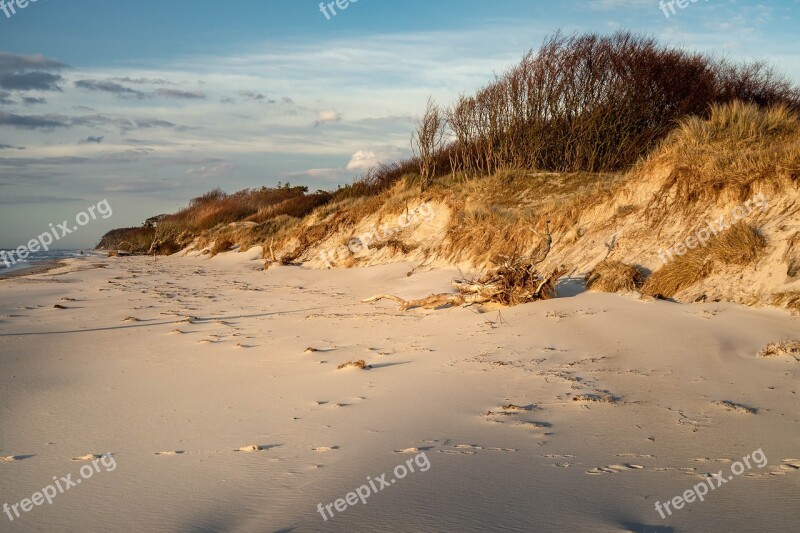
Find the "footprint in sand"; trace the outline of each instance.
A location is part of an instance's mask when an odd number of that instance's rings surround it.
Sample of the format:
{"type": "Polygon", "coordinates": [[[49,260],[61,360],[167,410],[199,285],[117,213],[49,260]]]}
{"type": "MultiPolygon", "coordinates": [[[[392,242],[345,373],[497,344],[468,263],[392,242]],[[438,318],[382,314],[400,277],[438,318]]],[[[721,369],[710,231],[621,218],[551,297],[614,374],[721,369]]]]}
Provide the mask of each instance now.
{"type": "Polygon", "coordinates": [[[420,452],[420,449],[416,447],[412,447],[393,451],[396,453],[415,454],[420,452]]]}
{"type": "Polygon", "coordinates": [[[478,445],[466,444],[456,444],[450,449],[445,449],[439,450],[440,453],[459,454],[463,454],[470,455],[474,454],[478,451],[490,451],[511,452],[515,452],[518,450],[511,448],[489,447],[483,447],[478,445]]]}
{"type": "Polygon", "coordinates": [[[716,401],[712,404],[725,408],[729,411],[736,412],[744,414],[757,414],[759,409],[750,407],[734,402],[727,400],[721,401],[716,401]]]}
{"type": "Polygon", "coordinates": [[[532,404],[531,405],[521,406],[514,404],[509,403],[498,407],[494,410],[490,410],[485,413],[485,416],[511,416],[516,415],[522,412],[535,410],[536,406],[532,404]]]}
{"type": "Polygon", "coordinates": [[[154,455],[163,456],[172,456],[181,455],[187,453],[183,450],[176,450],[174,451],[169,451],[155,452],[154,455]]]}
{"type": "Polygon", "coordinates": [[[624,464],[618,464],[610,465],[603,467],[597,467],[586,471],[587,474],[594,475],[600,475],[610,473],[614,474],[634,470],[641,470],[645,468],[644,466],[630,463],[624,464]]]}
{"type": "Polygon", "coordinates": [[[619,398],[605,391],[599,391],[595,393],[583,394],[576,395],[572,398],[572,402],[585,404],[594,403],[603,403],[616,404],[619,400],[619,398]]]}
{"type": "Polygon", "coordinates": [[[336,450],[340,449],[338,445],[334,446],[326,446],[316,447],[312,448],[312,451],[319,452],[327,452],[336,450]]]}

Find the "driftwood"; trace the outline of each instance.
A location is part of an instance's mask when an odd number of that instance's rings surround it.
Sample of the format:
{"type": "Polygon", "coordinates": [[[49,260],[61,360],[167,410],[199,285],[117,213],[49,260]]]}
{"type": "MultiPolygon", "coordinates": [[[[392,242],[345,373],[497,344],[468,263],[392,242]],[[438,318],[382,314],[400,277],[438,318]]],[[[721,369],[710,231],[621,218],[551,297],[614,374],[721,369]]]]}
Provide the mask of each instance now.
{"type": "Polygon", "coordinates": [[[418,300],[405,300],[397,296],[384,294],[374,296],[363,301],[364,304],[386,299],[398,302],[401,311],[419,307],[427,309],[489,303],[511,306],[538,300],[552,299],[556,296],[555,283],[567,270],[561,266],[547,276],[539,276],[532,262],[523,260],[510,261],[476,280],[466,279],[453,279],[452,284],[457,293],[448,293],[434,294],[418,300]]]}
{"type": "Polygon", "coordinates": [[[548,221],[545,226],[545,233],[541,234],[531,227],[531,230],[542,238],[542,242],[534,251],[531,258],[513,257],[500,257],[498,262],[500,266],[476,279],[459,278],[452,280],[452,285],[456,292],[435,294],[416,300],[405,300],[397,296],[382,294],[363,300],[364,304],[386,299],[393,300],[399,304],[402,311],[418,307],[427,309],[489,303],[495,303],[508,306],[517,305],[538,300],[550,299],[556,297],[555,286],[559,278],[568,271],[563,266],[556,268],[549,276],[543,276],[538,273],[537,266],[545,260],[550,252],[552,241],[548,221]]]}

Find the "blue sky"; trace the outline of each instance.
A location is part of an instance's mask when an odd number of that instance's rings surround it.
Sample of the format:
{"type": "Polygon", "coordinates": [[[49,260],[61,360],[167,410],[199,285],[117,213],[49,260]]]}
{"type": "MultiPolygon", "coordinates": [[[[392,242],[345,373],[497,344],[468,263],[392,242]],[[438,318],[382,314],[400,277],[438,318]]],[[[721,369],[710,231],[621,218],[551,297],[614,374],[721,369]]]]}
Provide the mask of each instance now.
{"type": "Polygon", "coordinates": [[[800,41],[797,30],[800,0],[762,1],[700,0],[666,18],[657,0],[505,1],[359,0],[329,19],[319,11],[319,0],[241,0],[236,2],[169,0],[38,0],[8,17],[0,10],[0,247],[16,247],[106,197],[115,211],[111,218],[90,223],[59,243],[64,247],[90,247],[111,227],[134,226],[150,215],[177,210],[191,198],[217,186],[229,191],[289,181],[327,190],[351,181],[372,164],[408,156],[410,131],[429,94],[446,105],[459,93],[473,91],[512,64],[554,30],[609,33],[621,28],[646,33],[666,42],[740,59],[766,59],[800,82],[800,41]]]}

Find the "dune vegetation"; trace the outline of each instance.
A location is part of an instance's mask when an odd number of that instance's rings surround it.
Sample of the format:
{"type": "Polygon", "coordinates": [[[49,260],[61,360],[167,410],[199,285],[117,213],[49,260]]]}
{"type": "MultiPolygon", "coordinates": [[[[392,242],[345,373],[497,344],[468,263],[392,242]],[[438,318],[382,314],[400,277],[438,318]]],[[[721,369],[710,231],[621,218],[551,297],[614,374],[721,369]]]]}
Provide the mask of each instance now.
{"type": "Polygon", "coordinates": [[[548,242],[547,270],[563,265],[569,274],[584,272],[591,290],[611,291],[638,290],[661,298],[693,299],[687,292],[714,275],[763,263],[785,263],[786,278],[764,287],[756,298],[725,294],[726,299],[794,306],[797,299],[773,296],[799,290],[796,224],[800,147],[800,90],[765,63],[738,64],[658,43],[650,38],[623,32],[608,36],[555,34],[511,68],[471,96],[463,95],[446,108],[430,100],[413,135],[413,158],[379,165],[337,191],[309,193],[307,187],[284,185],[227,193],[217,189],[195,199],[179,213],[151,218],[144,227],[115,230],[104,236],[98,248],[169,255],[188,248],[212,255],[261,245],[266,262],[318,264],[319,250],[344,245],[370,225],[378,225],[427,201],[437,208],[436,224],[421,234],[415,225],[372,245],[371,254],[355,254],[336,266],[354,266],[401,260],[484,268],[501,265],[507,258],[533,257],[548,242]],[[735,224],[713,241],[664,265],[652,260],[659,248],[671,245],[705,220],[759,193],[782,202],[776,218],[757,213],[748,221],[735,224]]]}

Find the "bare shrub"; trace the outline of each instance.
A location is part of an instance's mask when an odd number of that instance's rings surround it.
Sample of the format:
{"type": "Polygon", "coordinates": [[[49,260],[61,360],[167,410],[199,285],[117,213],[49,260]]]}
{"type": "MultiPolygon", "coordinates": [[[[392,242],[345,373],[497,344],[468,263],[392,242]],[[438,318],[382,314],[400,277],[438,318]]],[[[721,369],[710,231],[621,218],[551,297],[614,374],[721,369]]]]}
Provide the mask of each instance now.
{"type": "Polygon", "coordinates": [[[441,110],[433,100],[429,98],[426,110],[412,138],[412,148],[418,160],[421,180],[421,187],[423,191],[430,187],[436,174],[437,161],[441,151],[444,139],[444,121],[441,110]]]}

